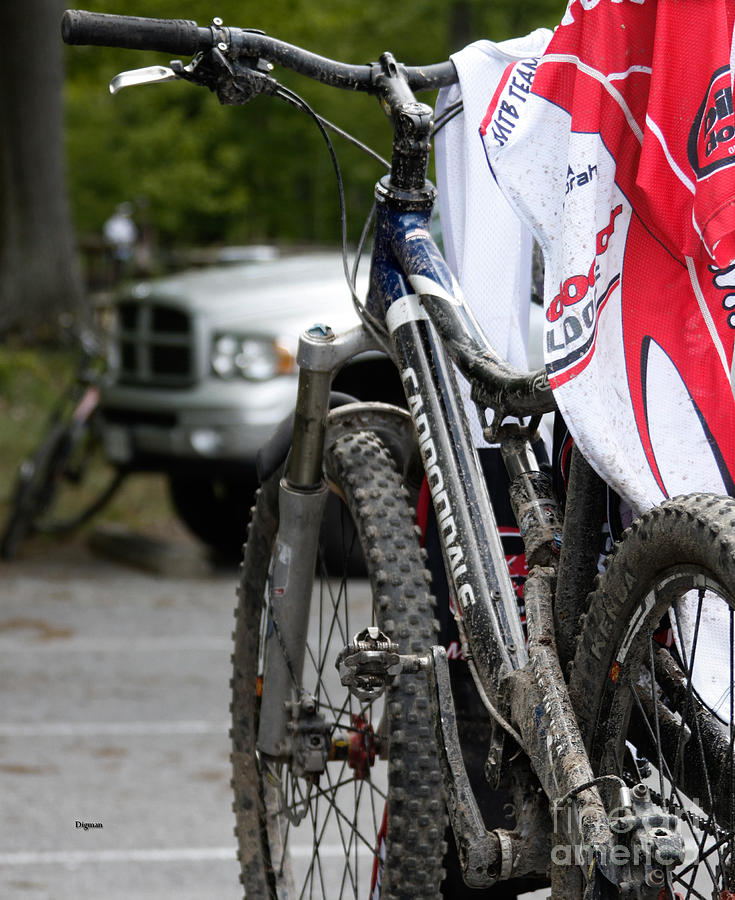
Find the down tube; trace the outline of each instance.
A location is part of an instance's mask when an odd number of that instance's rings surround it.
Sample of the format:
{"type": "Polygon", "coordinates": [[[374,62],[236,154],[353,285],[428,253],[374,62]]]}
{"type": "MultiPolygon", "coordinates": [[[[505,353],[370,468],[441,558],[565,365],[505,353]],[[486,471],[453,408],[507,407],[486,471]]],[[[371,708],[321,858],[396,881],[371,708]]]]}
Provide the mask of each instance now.
{"type": "Polygon", "coordinates": [[[387,321],[397,353],[402,380],[415,426],[435,510],[453,596],[461,612],[470,648],[482,682],[486,687],[497,686],[504,675],[524,664],[527,656],[515,598],[486,485],[474,447],[452,364],[446,355],[436,332],[414,293],[393,301],[388,311],[387,321]]]}

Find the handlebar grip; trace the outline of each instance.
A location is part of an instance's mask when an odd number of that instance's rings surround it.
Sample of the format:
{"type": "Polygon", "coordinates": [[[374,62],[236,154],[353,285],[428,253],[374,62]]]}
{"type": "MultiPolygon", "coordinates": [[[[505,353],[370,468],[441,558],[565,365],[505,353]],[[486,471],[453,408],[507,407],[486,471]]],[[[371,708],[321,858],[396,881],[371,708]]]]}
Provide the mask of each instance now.
{"type": "Polygon", "coordinates": [[[63,41],[68,44],[105,46],[144,50],[154,50],[184,55],[191,54],[212,45],[212,34],[210,28],[200,28],[195,21],[158,19],[99,13],[82,10],[66,10],[63,15],[61,26],[63,41]]]}

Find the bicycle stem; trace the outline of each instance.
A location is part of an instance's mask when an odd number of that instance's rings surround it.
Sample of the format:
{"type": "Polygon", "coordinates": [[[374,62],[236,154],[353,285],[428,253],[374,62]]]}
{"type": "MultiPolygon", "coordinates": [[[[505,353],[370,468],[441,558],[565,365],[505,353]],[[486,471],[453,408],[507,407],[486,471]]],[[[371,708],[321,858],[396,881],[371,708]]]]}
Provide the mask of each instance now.
{"type": "Polygon", "coordinates": [[[374,83],[384,109],[392,123],[394,134],[390,184],[394,190],[423,193],[426,188],[426,176],[429,158],[433,111],[431,107],[416,100],[406,78],[392,54],[385,52],[380,57],[380,72],[375,76],[374,83]]]}

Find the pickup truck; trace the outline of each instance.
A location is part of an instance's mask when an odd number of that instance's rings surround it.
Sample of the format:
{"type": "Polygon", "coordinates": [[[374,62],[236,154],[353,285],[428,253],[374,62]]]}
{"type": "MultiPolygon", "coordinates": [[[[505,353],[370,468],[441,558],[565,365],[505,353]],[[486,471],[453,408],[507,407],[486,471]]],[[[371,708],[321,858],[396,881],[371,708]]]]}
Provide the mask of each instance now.
{"type": "MultiPolygon", "coordinates": [[[[130,471],[162,471],[167,475],[173,507],[192,532],[218,552],[228,556],[239,553],[256,484],[255,459],[259,447],[294,407],[297,381],[295,358],[299,333],[316,323],[324,323],[339,331],[358,322],[344,278],[341,255],[337,251],[281,254],[265,248],[243,261],[194,270],[133,285],[119,296],[115,309],[111,380],[102,393],[100,417],[107,458],[130,471]]],[[[357,397],[405,404],[397,375],[385,355],[371,352],[354,361],[338,375],[334,388],[357,397]]]]}

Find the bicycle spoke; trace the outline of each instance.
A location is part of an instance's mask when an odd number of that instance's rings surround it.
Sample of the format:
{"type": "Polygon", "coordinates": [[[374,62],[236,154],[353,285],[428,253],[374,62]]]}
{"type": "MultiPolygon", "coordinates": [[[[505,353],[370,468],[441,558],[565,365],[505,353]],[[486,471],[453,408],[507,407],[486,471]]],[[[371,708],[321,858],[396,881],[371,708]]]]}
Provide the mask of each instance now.
{"type": "MultiPolygon", "coordinates": [[[[693,821],[689,812],[685,806],[684,799],[680,793],[665,758],[661,757],[661,761],[664,768],[665,774],[671,786],[672,796],[675,796],[678,804],[681,809],[681,814],[687,824],[696,843],[697,838],[693,821]]],[[[629,690],[631,691],[633,699],[638,708],[644,723],[649,733],[651,739],[655,740],[656,736],[648,720],[648,716],[633,685],[629,685],[629,690]]],[[[705,858],[703,861],[714,884],[716,880],[715,876],[708,861],[705,858]]]]}
{"type": "MultiPolygon", "coordinates": [[[[336,792],[338,790],[354,783],[355,778],[349,775],[342,780],[331,783],[329,789],[320,788],[313,792],[315,797],[324,797],[328,799],[329,794],[336,792]]],[[[369,782],[372,791],[383,799],[387,801],[387,794],[370,780],[369,782]]],[[[363,780],[368,782],[368,779],[363,780]]],[[[344,770],[344,763],[342,767],[344,770]]]]}
{"type": "Polygon", "coordinates": [[[696,861],[689,864],[684,868],[679,870],[675,873],[676,877],[680,878],[686,874],[695,867],[696,863],[700,862],[717,850],[718,847],[726,843],[732,839],[732,835],[728,834],[724,836],[704,853],[696,861]]]}
{"type": "Polygon", "coordinates": [[[661,796],[665,797],[663,770],[663,754],[661,740],[660,724],[658,710],[658,700],[656,688],[657,686],[654,671],[653,640],[652,630],[648,631],[648,643],[650,667],[651,695],[652,705],[654,716],[656,746],[658,753],[658,765],[660,792],[661,796]]]}
{"type": "Polygon", "coordinates": [[[348,643],[349,626],[347,621],[348,607],[346,600],[346,583],[343,578],[336,599],[333,593],[331,583],[325,579],[320,590],[320,607],[318,656],[321,662],[317,662],[310,647],[309,651],[320,683],[321,683],[324,667],[329,660],[328,654],[324,653],[322,648],[330,646],[335,627],[338,628],[341,647],[348,643]],[[328,594],[333,616],[325,642],[322,636],[322,628],[323,622],[322,617],[325,606],[324,588],[328,594]],[[343,627],[338,614],[341,609],[345,618],[345,623],[343,627]]]}
{"type": "MultiPolygon", "coordinates": [[[[317,796],[313,807],[310,807],[310,815],[312,823],[312,844],[313,850],[310,865],[304,880],[304,886],[300,896],[303,896],[303,891],[308,883],[313,889],[313,875],[315,864],[318,869],[323,888],[323,875],[321,867],[321,859],[319,853],[321,845],[321,839],[326,828],[327,822],[326,817],[321,832],[318,836],[316,827],[317,823],[318,815],[319,796],[317,796]]],[[[325,895],[323,889],[323,896],[325,895]]]]}
{"type": "MultiPolygon", "coordinates": [[[[311,822],[313,850],[312,858],[299,897],[305,897],[304,890],[318,880],[322,887],[322,896],[327,897],[320,850],[328,824],[332,820],[337,828],[345,862],[341,890],[345,888],[347,879],[355,894],[359,886],[359,846],[363,846],[369,850],[371,858],[375,856],[376,846],[364,835],[355,822],[345,815],[339,805],[338,794],[340,790],[352,784],[355,808],[359,807],[363,793],[369,789],[370,795],[377,794],[385,803],[387,795],[366,778],[357,786],[354,778],[345,776],[334,782],[328,767],[325,774],[329,783],[326,788],[313,788],[305,793],[295,784],[296,778],[291,781],[292,795],[296,798],[291,808],[301,806],[308,798],[308,812],[311,822]],[[321,802],[326,803],[327,811],[320,814],[321,802]]],[[[284,839],[284,857],[288,846],[290,826],[284,839]]],[[[374,809],[374,799],[371,799],[373,823],[377,824],[374,809]]],[[[340,771],[344,773],[345,767],[344,763],[340,771]]]]}
{"type": "MultiPolygon", "coordinates": [[[[339,828],[341,841],[345,860],[345,864],[342,875],[342,882],[340,888],[340,897],[344,889],[346,879],[348,875],[354,891],[357,891],[358,880],[357,857],[353,860],[351,854],[352,847],[355,843],[355,828],[353,823],[349,833],[349,839],[345,841],[344,834],[341,827],[339,828]]],[[[353,780],[353,809],[357,810],[359,807],[356,801],[354,785],[355,783],[353,780]]]]}
{"type": "MultiPolygon", "coordinates": [[[[711,898],[704,895],[694,888],[694,879],[692,879],[692,884],[686,885],[687,889],[687,892],[683,900],[690,900],[691,897],[695,897],[698,900],[711,900],[711,898]]],[[[675,875],[673,880],[677,881],[679,880],[675,875]]]]}
{"type": "MultiPolygon", "coordinates": [[[[698,640],[705,589],[700,587],[698,593],[698,602],[694,633],[692,640],[691,657],[688,666],[686,662],[686,654],[679,619],[677,615],[677,628],[687,671],[687,690],[685,711],[682,717],[682,722],[687,720],[690,709],[694,708],[693,684],[694,664],[698,644],[698,640]]],[[[706,762],[699,720],[695,713],[693,716],[699,759],[704,777],[709,809],[709,818],[707,824],[714,820],[714,801],[710,781],[708,767],[706,762]]],[[[699,854],[703,849],[707,833],[705,828],[702,833],[702,838],[698,846],[699,854]]],[[[718,844],[718,859],[720,871],[724,871],[724,864],[718,844]]]]}
{"type": "MultiPolygon", "coordinates": [[[[340,820],[344,820],[347,824],[352,824],[350,820],[339,807],[334,799],[329,797],[326,792],[322,792],[321,796],[325,797],[328,803],[336,815],[340,820]]],[[[375,852],[375,846],[369,839],[365,837],[359,829],[355,827],[354,831],[355,835],[359,838],[363,845],[369,850],[371,854],[375,852]]]]}
{"type": "MultiPolygon", "coordinates": [[[[686,703],[682,719],[684,723],[694,702],[693,693],[693,675],[698,635],[701,619],[701,615],[704,596],[704,589],[700,587],[694,634],[692,641],[692,651],[691,660],[687,662],[685,644],[681,629],[681,624],[677,615],[676,617],[677,627],[687,679],[686,692],[686,703]]],[[[706,765],[702,756],[703,769],[706,781],[707,797],[711,809],[712,803],[712,797],[706,765]]],[[[702,752],[701,737],[700,738],[700,753],[702,752]]]]}
{"type": "MultiPolygon", "coordinates": [[[[364,845],[373,859],[377,849],[374,842],[364,834],[355,821],[349,819],[340,808],[338,798],[339,790],[352,784],[355,808],[359,807],[365,792],[370,792],[373,824],[377,826],[377,818],[374,810],[376,794],[385,803],[387,799],[386,793],[367,779],[363,779],[358,787],[355,783],[355,779],[347,776],[333,782],[328,766],[326,776],[329,782],[327,788],[317,788],[313,785],[306,795],[292,779],[291,787],[294,800],[290,808],[298,808],[308,801],[308,811],[312,824],[313,844],[314,850],[304,884],[309,884],[316,879],[323,881],[322,863],[319,851],[330,820],[334,822],[339,834],[345,865],[342,886],[344,890],[346,877],[355,893],[359,886],[359,847],[364,845]],[[327,811],[320,814],[320,803],[326,803],[327,811]]],[[[284,852],[288,850],[288,832],[284,841],[284,852]]],[[[327,897],[325,886],[322,896],[327,897]]],[[[303,888],[300,896],[304,897],[303,888]]],[[[345,769],[344,763],[340,771],[345,769]]]]}
{"type": "MultiPolygon", "coordinates": [[[[343,828],[344,824],[341,819],[336,818],[336,823],[339,834],[341,847],[342,847],[345,864],[342,875],[342,882],[340,888],[340,896],[344,890],[345,876],[349,873],[352,881],[352,874],[349,848],[354,834],[354,823],[350,823],[350,839],[346,842],[343,828]]],[[[352,784],[355,782],[351,780],[345,784],[352,784]]],[[[358,808],[353,802],[353,810],[358,808]]],[[[329,772],[327,772],[327,776],[331,783],[329,772]]],[[[334,797],[334,788],[331,793],[334,797]]],[[[352,884],[355,889],[357,884],[352,884]]],[[[345,770],[343,765],[342,770],[345,770]]]]}
{"type": "MultiPolygon", "coordinates": [[[[309,883],[310,889],[310,898],[313,897],[313,870],[315,863],[317,868],[322,891],[322,896],[326,896],[326,892],[320,854],[321,840],[323,832],[326,827],[326,820],[321,832],[317,837],[316,828],[318,817],[319,797],[317,796],[312,813],[313,842],[312,843],[313,848],[312,860],[309,871],[304,883],[304,889],[309,883]]],[[[303,897],[303,888],[301,896],[303,897]]]]}

